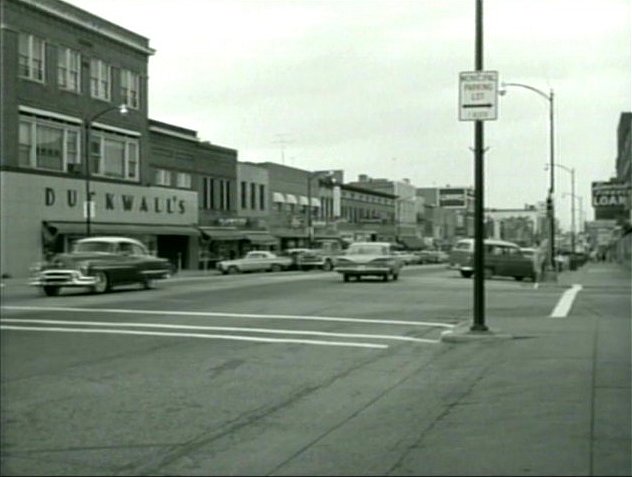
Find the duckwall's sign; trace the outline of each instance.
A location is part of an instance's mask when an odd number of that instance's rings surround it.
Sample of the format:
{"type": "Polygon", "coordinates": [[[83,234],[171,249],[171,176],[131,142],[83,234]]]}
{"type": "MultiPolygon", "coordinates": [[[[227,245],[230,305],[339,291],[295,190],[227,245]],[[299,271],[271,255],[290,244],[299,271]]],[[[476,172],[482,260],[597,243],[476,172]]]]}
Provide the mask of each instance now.
{"type": "MultiPolygon", "coordinates": [[[[111,183],[96,182],[92,181],[90,185],[90,198],[93,205],[93,219],[100,222],[146,224],[189,225],[198,221],[197,193],[189,190],[111,183]]],[[[79,221],[84,220],[86,189],[84,180],[57,178],[20,174],[12,174],[12,179],[3,184],[11,189],[11,193],[4,193],[5,198],[16,210],[29,203],[30,214],[49,220],[62,220],[79,221]]]]}

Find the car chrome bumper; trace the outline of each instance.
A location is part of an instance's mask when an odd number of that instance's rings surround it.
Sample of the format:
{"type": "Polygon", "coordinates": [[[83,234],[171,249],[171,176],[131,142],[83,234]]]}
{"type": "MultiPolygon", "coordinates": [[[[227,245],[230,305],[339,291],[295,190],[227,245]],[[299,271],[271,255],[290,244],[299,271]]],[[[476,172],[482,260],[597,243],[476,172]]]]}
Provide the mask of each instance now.
{"type": "Polygon", "coordinates": [[[36,286],[59,286],[70,287],[74,286],[79,287],[92,286],[97,283],[96,277],[83,275],[78,270],[71,270],[59,269],[57,270],[48,270],[40,272],[33,278],[29,281],[29,285],[36,286]]]}
{"type": "Polygon", "coordinates": [[[357,275],[381,274],[390,273],[391,269],[388,267],[362,266],[355,266],[351,267],[347,266],[343,266],[341,267],[336,267],[335,271],[342,274],[357,275]]]}

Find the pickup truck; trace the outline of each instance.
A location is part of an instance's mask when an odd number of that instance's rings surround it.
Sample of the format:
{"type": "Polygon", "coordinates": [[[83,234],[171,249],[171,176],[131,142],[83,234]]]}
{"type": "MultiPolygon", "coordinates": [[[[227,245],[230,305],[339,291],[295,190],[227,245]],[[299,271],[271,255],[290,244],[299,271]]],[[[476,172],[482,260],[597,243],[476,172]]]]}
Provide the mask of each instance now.
{"type": "Polygon", "coordinates": [[[220,261],[216,264],[216,268],[223,274],[232,274],[245,272],[268,271],[280,271],[288,269],[292,264],[292,258],[280,256],[268,251],[250,251],[242,258],[230,260],[224,260],[220,261]]]}

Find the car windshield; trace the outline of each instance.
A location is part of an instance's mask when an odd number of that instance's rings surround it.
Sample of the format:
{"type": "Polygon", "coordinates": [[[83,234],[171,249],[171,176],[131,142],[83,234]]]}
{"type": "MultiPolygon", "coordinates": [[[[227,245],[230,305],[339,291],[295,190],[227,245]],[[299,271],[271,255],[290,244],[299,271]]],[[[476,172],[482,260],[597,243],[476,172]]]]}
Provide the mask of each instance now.
{"type": "Polygon", "coordinates": [[[109,242],[103,242],[91,241],[89,242],[84,242],[76,243],[73,250],[75,252],[102,252],[106,253],[108,252],[112,252],[113,248],[113,244],[109,242]]]}
{"type": "Polygon", "coordinates": [[[348,255],[383,255],[387,254],[386,246],[375,244],[367,244],[365,245],[351,245],[348,249],[346,253],[348,255]]]}

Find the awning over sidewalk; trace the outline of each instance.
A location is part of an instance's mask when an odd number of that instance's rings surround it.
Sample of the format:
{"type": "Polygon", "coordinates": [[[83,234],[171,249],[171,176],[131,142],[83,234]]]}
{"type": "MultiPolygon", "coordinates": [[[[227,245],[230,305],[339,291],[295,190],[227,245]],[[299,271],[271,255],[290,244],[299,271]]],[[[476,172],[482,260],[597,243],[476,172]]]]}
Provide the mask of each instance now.
{"type": "Polygon", "coordinates": [[[285,203],[285,198],[283,194],[279,192],[274,192],[273,195],[273,202],[278,203],[285,203]]]}
{"type": "MultiPolygon", "coordinates": [[[[141,224],[107,223],[91,222],[90,229],[92,235],[176,235],[199,236],[200,232],[196,227],[192,226],[141,224]]],[[[55,234],[70,234],[85,235],[86,231],[86,222],[81,222],[48,221],[44,224],[48,232],[55,234]]]]}
{"type": "Polygon", "coordinates": [[[237,230],[225,230],[219,229],[212,227],[208,227],[200,226],[199,229],[212,240],[217,241],[232,241],[243,240],[246,238],[243,231],[237,230]]]}
{"type": "Polygon", "coordinates": [[[279,239],[268,233],[264,232],[247,232],[243,235],[245,235],[245,239],[250,241],[251,243],[261,245],[276,245],[279,243],[279,239]]]}

